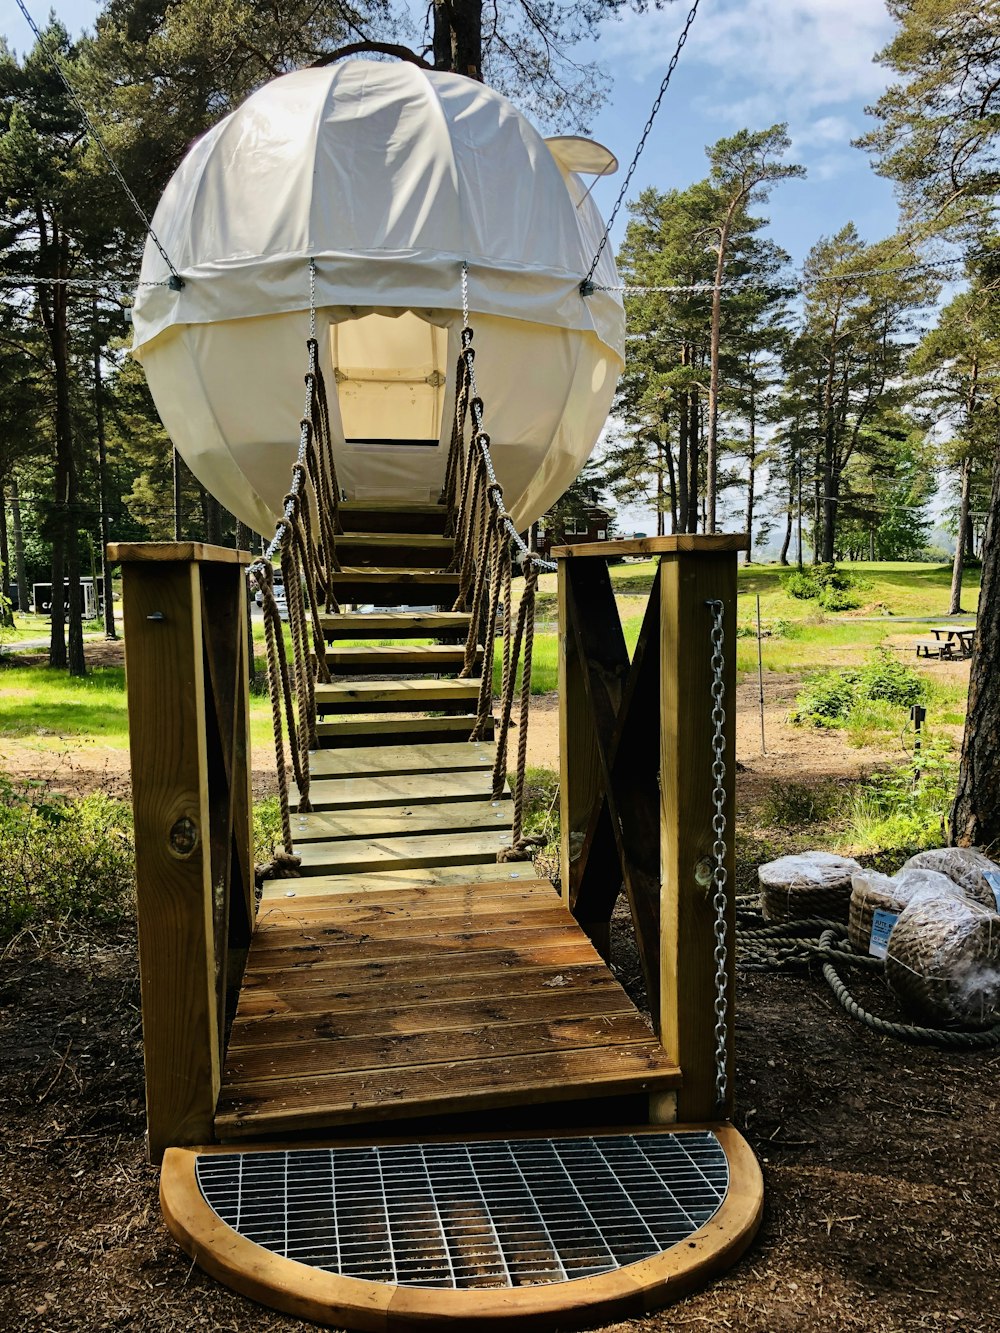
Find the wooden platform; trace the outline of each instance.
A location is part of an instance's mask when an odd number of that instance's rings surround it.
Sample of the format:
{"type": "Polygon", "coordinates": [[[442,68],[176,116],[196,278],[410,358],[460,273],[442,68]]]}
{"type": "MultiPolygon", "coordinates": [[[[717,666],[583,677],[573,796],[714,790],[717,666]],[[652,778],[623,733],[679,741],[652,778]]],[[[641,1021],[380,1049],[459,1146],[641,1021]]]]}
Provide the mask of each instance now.
{"type": "Polygon", "coordinates": [[[228,1050],[215,1124],[219,1139],[260,1137],[390,1119],[674,1088],[681,1075],[547,880],[505,881],[460,885],[413,885],[372,895],[365,891],[282,901],[276,881],[261,909],[228,1050]]]}

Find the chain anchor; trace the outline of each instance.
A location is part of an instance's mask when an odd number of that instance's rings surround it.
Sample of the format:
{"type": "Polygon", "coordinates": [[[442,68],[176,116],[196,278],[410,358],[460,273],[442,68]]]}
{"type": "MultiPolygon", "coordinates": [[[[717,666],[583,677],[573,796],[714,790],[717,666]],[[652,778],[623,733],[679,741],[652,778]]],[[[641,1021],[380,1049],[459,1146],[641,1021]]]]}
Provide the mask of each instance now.
{"type": "Polygon", "coordinates": [[[712,827],[714,838],[710,860],[714,918],[715,999],[714,1003],[715,1031],[716,1104],[721,1115],[725,1106],[728,1090],[728,966],[727,933],[728,877],[726,864],[727,846],[725,736],[725,710],[724,603],[720,600],[710,600],[706,603],[712,614],[711,641],[711,692],[713,807],[712,827]]]}

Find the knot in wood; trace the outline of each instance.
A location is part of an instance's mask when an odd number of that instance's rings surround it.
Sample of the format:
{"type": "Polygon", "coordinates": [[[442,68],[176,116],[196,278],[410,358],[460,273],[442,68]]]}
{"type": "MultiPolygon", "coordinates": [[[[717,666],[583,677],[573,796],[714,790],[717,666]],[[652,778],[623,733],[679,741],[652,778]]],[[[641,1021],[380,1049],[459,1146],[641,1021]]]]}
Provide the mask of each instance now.
{"type": "Polygon", "coordinates": [[[172,826],[169,833],[169,846],[172,853],[179,857],[186,857],[192,854],[198,845],[199,837],[198,828],[195,822],[188,816],[181,816],[172,826]]]}

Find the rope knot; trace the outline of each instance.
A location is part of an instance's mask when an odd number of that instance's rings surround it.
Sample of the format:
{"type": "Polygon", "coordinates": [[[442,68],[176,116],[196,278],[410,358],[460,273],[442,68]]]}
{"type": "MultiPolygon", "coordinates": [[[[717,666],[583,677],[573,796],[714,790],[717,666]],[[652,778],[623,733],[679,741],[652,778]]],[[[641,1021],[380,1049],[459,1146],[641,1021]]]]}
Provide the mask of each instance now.
{"type": "Polygon", "coordinates": [[[296,878],[300,877],[301,858],[296,855],[283,851],[276,851],[271,861],[255,865],[254,872],[256,885],[260,887],[266,880],[296,878]]]}

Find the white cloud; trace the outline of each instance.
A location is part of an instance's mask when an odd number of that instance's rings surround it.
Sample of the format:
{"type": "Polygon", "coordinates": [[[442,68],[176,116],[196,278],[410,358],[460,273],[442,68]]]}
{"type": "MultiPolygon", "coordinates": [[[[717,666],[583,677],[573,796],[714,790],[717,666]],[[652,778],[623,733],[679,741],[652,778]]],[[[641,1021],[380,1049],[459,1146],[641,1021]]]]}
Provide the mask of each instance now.
{"type": "MultiPolygon", "coordinates": [[[[881,0],[717,0],[698,15],[681,60],[713,68],[725,77],[728,94],[724,109],[731,111],[736,102],[768,107],[773,118],[795,120],[821,107],[848,103],[858,105],[873,100],[885,86],[886,74],[872,59],[892,34],[892,23],[881,0]]],[[[602,51],[616,69],[641,81],[665,66],[683,21],[683,3],[605,24],[602,30],[602,51]]]]}

